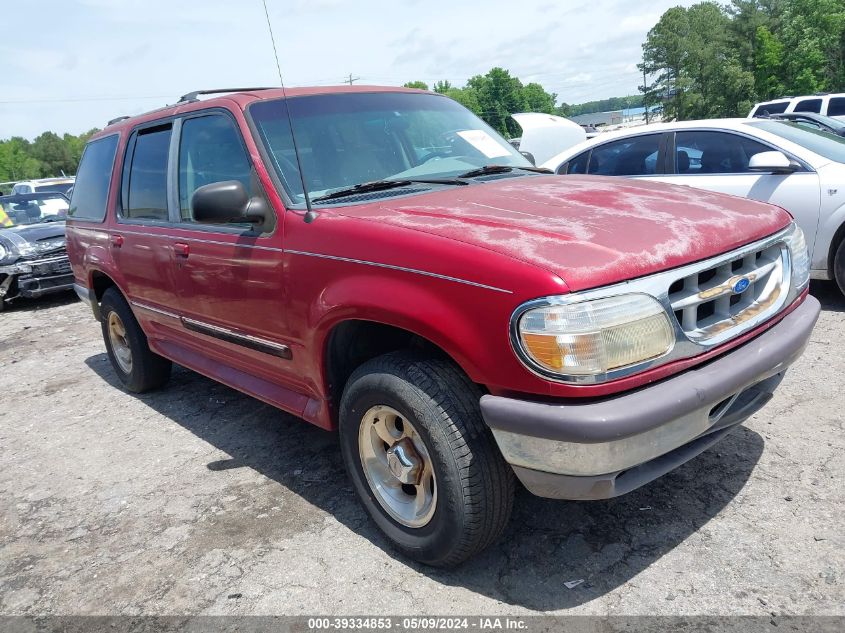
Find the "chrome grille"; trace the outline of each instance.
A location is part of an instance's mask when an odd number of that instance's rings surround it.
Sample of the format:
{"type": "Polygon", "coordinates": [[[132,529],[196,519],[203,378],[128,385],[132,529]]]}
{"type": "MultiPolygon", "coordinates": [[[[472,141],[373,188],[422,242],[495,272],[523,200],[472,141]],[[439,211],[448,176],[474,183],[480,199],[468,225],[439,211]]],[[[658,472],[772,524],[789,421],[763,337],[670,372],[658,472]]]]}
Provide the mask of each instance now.
{"type": "Polygon", "coordinates": [[[669,289],[668,300],[681,328],[690,340],[705,344],[715,337],[723,338],[742,328],[750,320],[777,309],[783,296],[790,289],[784,263],[787,255],[784,243],[776,243],[751,252],[746,252],[733,258],[722,259],[716,266],[697,271],[672,283],[669,289]],[[747,281],[747,288],[738,292],[737,284],[744,285],[747,281]]]}

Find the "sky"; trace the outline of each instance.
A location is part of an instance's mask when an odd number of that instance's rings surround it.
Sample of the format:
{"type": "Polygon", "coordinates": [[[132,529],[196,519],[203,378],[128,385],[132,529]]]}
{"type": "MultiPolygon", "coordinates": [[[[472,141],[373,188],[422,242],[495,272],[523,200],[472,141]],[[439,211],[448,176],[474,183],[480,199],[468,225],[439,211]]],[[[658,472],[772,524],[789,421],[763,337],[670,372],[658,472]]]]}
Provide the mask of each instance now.
{"type": "MultiPolygon", "coordinates": [[[[624,0],[559,1],[541,0],[391,0],[266,0],[286,86],[339,84],[351,73],[357,84],[399,85],[412,79],[432,83],[443,78],[460,87],[470,77],[500,65],[525,82],[537,82],[558,95],[558,102],[575,103],[636,93],[642,78],[636,68],[646,34],[669,6],[693,4],[691,0],[651,0],[648,4],[624,0]]],[[[174,102],[184,93],[203,88],[279,85],[278,73],[261,0],[28,0],[9,3],[3,10],[4,37],[0,38],[0,139],[18,136],[33,138],[44,131],[79,134],[121,115],[133,115],[174,102]]]]}

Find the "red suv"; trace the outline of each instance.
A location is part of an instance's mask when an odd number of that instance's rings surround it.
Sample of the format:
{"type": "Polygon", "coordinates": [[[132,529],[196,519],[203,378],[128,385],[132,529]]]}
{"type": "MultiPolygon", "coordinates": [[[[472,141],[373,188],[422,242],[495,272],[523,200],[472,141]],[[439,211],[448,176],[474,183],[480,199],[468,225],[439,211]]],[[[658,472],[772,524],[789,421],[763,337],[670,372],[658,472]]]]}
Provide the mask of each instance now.
{"type": "Polygon", "coordinates": [[[618,496],[661,476],[714,444],[768,401],[787,367],[802,353],[818,315],[819,303],[808,295],[809,264],[803,235],[786,212],[772,205],[681,187],[612,178],[545,175],[472,113],[442,95],[402,89],[358,87],[193,92],[173,106],[111,124],[88,143],[80,164],[67,224],[67,244],[78,294],[95,311],[114,370],[129,391],[142,392],[165,384],[173,361],[339,434],[339,445],[353,485],[372,518],[401,552],[431,565],[453,565],[480,551],[502,532],[511,511],[515,475],[532,493],[551,498],[586,500],[618,496]]]}

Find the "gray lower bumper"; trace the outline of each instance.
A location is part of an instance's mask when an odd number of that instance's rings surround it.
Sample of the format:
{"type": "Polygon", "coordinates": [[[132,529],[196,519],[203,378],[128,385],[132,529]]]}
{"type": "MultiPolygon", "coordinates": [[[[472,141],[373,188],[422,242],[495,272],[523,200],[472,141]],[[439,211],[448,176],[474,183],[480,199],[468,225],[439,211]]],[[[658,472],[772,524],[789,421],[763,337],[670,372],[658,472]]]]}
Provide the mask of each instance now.
{"type": "Polygon", "coordinates": [[[80,300],[90,306],[93,312],[95,319],[100,320],[99,302],[94,291],[77,283],[73,283],[73,288],[80,300]]]}
{"type": "Polygon", "coordinates": [[[28,298],[37,298],[47,294],[69,290],[73,287],[73,274],[63,274],[61,275],[55,275],[23,279],[19,279],[18,284],[19,295],[28,298]]]}
{"type": "Polygon", "coordinates": [[[709,447],[765,404],[788,366],[800,356],[807,344],[820,310],[818,300],[808,296],[804,303],[776,325],[756,338],[710,362],[653,385],[622,395],[597,401],[556,404],[526,401],[487,395],[481,398],[482,412],[496,439],[505,458],[528,489],[541,496],[576,499],[608,498],[630,491],[682,464],[709,447]]]}

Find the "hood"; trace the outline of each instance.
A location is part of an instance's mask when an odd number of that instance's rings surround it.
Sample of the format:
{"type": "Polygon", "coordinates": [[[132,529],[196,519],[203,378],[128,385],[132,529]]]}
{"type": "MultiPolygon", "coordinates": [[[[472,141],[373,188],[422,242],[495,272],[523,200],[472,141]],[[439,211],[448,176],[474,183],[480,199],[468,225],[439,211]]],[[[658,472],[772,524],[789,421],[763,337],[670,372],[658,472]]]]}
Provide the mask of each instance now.
{"type": "Polygon", "coordinates": [[[19,238],[31,243],[44,239],[59,237],[65,235],[65,221],[57,221],[34,224],[17,226],[10,228],[0,229],[0,236],[5,236],[11,240],[15,240],[14,234],[19,238]]]}
{"type": "Polygon", "coordinates": [[[777,206],[687,187],[618,178],[590,176],[524,176],[462,187],[456,187],[373,205],[336,208],[339,213],[436,235],[490,250],[542,267],[560,276],[572,292],[607,285],[666,270],[721,254],[776,232],[790,223],[791,216],[777,206]]]}
{"type": "Polygon", "coordinates": [[[582,127],[573,121],[555,115],[540,113],[518,113],[511,116],[519,124],[522,130],[522,134],[518,150],[529,153],[533,156],[535,164],[540,165],[567,149],[585,141],[587,137],[586,133],[582,127]]]}
{"type": "Polygon", "coordinates": [[[0,229],[0,242],[8,252],[5,258],[1,258],[5,263],[12,262],[22,257],[31,257],[58,250],[54,248],[38,251],[38,243],[47,239],[65,237],[65,221],[52,222],[26,225],[0,229]]]}

